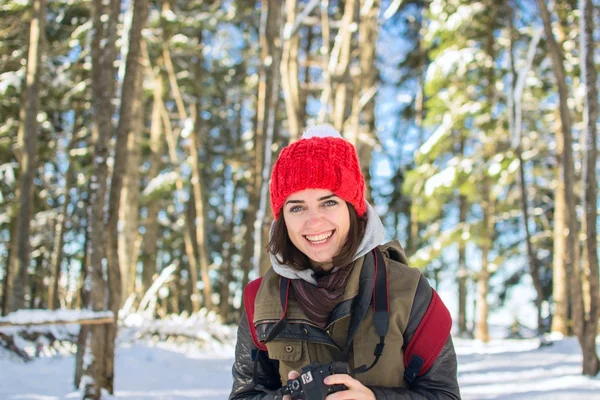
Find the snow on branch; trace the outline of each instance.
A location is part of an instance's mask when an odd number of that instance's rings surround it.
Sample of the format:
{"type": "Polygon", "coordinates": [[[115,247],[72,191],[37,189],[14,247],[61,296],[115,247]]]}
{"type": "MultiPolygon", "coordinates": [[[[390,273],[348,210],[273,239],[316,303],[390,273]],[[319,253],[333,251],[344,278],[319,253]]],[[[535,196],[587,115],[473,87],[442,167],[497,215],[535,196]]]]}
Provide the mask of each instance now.
{"type": "Polygon", "coordinates": [[[475,67],[474,63],[481,65],[492,61],[490,57],[485,52],[478,48],[474,47],[467,47],[458,49],[453,47],[447,49],[434,60],[433,60],[426,73],[426,81],[429,82],[439,79],[448,79],[451,75],[457,77],[464,76],[469,69],[475,67]]]}
{"type": "Polygon", "coordinates": [[[288,40],[297,33],[300,26],[303,22],[309,15],[315,7],[319,4],[319,0],[312,0],[305,8],[300,15],[298,15],[292,27],[290,24],[286,24],[284,30],[283,36],[284,40],[288,40]]]}
{"type": "Polygon", "coordinates": [[[440,125],[426,142],[418,149],[418,153],[420,157],[424,156],[431,152],[433,148],[447,136],[450,134],[453,123],[453,119],[451,113],[446,113],[443,118],[443,120],[440,125]]]}

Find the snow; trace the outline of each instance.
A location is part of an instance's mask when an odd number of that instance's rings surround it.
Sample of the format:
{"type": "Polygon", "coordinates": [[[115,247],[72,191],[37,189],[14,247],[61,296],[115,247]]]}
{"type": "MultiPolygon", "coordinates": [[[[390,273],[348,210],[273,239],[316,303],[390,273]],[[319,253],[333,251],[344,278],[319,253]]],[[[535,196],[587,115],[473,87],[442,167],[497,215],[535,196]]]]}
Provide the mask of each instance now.
{"type": "Polygon", "coordinates": [[[425,195],[430,198],[434,193],[437,188],[444,187],[451,187],[455,179],[456,173],[456,168],[451,166],[451,167],[446,168],[433,176],[426,181],[425,186],[425,195]]]}
{"type": "Polygon", "coordinates": [[[460,27],[467,21],[475,19],[481,12],[485,11],[485,5],[481,3],[474,3],[467,5],[460,5],[455,12],[448,17],[446,21],[446,29],[450,31],[456,31],[460,27]]]}
{"type": "Polygon", "coordinates": [[[147,184],[146,188],[142,191],[142,196],[149,196],[155,192],[163,189],[164,188],[175,184],[178,176],[178,173],[174,171],[171,171],[162,173],[155,177],[147,184]]]}
{"type": "MultiPolygon", "coordinates": [[[[232,382],[231,371],[233,360],[236,327],[222,325],[214,314],[202,312],[189,318],[173,316],[161,321],[149,321],[140,315],[132,316],[120,331],[116,353],[115,396],[105,396],[112,399],[182,399],[221,400],[228,397],[232,382]],[[178,333],[187,337],[165,337],[169,333],[178,333]]],[[[600,399],[600,377],[590,378],[581,375],[581,354],[576,338],[555,338],[552,345],[540,347],[539,339],[495,339],[486,344],[470,339],[454,338],[459,361],[459,381],[463,399],[600,399]]],[[[49,356],[44,353],[29,364],[0,349],[0,399],[44,399],[53,400],[79,398],[79,392],[73,387],[74,355],[67,351],[49,356]]],[[[498,330],[492,329],[492,334],[499,337],[498,330]]]]}
{"type": "Polygon", "coordinates": [[[194,123],[191,118],[187,118],[184,122],[183,124],[183,128],[181,132],[181,137],[184,138],[188,138],[193,131],[194,127],[194,123]]]}
{"type": "Polygon", "coordinates": [[[461,49],[453,48],[447,49],[434,60],[428,69],[426,75],[426,81],[432,81],[436,78],[448,77],[451,75],[459,77],[464,76],[468,68],[472,68],[475,61],[479,61],[484,65],[484,61],[489,60],[489,56],[486,56],[484,52],[477,48],[473,47],[459,48],[461,49]]]}
{"type": "Polygon", "coordinates": [[[590,378],[581,375],[581,355],[579,346],[575,337],[556,341],[550,346],[538,348],[539,340],[535,339],[519,340],[494,340],[485,345],[472,340],[454,339],[459,357],[459,379],[463,399],[596,399],[600,399],[600,377],[590,378]]]}
{"type": "Polygon", "coordinates": [[[4,317],[0,317],[0,323],[5,322],[13,324],[36,324],[58,322],[71,322],[83,319],[95,319],[109,317],[113,317],[112,311],[97,312],[85,310],[58,310],[54,311],[48,310],[18,310],[18,311],[11,313],[4,317]]]}
{"type": "MultiPolygon", "coordinates": [[[[200,350],[174,346],[163,348],[146,343],[119,347],[116,352],[115,377],[116,392],[114,397],[118,399],[187,399],[222,400],[228,397],[231,386],[231,369],[232,359],[215,353],[207,353],[200,350]]],[[[15,399],[42,399],[53,400],[79,398],[79,393],[73,386],[74,356],[58,356],[51,358],[40,358],[31,363],[24,363],[0,359],[0,398],[8,400],[15,399]]]]}
{"type": "Polygon", "coordinates": [[[420,147],[418,151],[420,155],[426,155],[440,142],[450,133],[453,123],[452,115],[450,113],[446,113],[443,118],[443,120],[440,125],[426,142],[420,147]]]}
{"type": "Polygon", "coordinates": [[[18,163],[14,162],[11,162],[0,165],[0,181],[3,181],[7,186],[12,187],[15,182],[15,169],[18,169],[19,167],[18,163]]]}
{"type": "Polygon", "coordinates": [[[24,70],[23,69],[16,71],[11,71],[0,74],[0,94],[5,95],[9,87],[13,87],[18,90],[21,86],[21,82],[24,76],[24,70]]]}

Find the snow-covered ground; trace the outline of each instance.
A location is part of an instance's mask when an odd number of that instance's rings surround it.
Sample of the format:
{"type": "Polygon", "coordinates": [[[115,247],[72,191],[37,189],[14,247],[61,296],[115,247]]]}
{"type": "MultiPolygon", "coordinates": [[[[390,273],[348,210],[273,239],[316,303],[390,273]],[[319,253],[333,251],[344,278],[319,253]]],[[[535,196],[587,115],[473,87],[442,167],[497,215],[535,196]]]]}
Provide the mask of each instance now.
{"type": "MultiPolygon", "coordinates": [[[[494,340],[485,345],[473,340],[456,339],[455,343],[459,361],[459,381],[463,399],[512,399],[577,400],[600,399],[600,375],[591,379],[580,375],[582,362],[581,351],[575,337],[554,341],[552,345],[539,348],[539,339],[513,340],[494,340]]],[[[600,345],[596,346],[600,351],[600,345]]]]}
{"type": "MultiPolygon", "coordinates": [[[[206,318],[194,321],[175,319],[151,324],[129,319],[129,328],[122,330],[116,355],[116,399],[178,399],[222,400],[227,398],[230,390],[235,329],[208,322],[206,318]],[[183,327],[184,334],[195,339],[164,340],[164,334],[173,330],[173,326],[183,327]],[[192,327],[201,325],[205,328],[200,332],[192,327]]],[[[580,348],[574,338],[555,340],[552,345],[539,348],[539,341],[535,339],[513,340],[494,340],[486,345],[472,340],[454,339],[459,359],[459,378],[463,399],[600,399],[600,376],[592,379],[580,376],[581,362],[580,348]]],[[[79,395],[73,386],[74,358],[71,354],[42,354],[32,362],[26,363],[0,350],[0,400],[22,399],[39,400],[76,399],[79,395]]]]}

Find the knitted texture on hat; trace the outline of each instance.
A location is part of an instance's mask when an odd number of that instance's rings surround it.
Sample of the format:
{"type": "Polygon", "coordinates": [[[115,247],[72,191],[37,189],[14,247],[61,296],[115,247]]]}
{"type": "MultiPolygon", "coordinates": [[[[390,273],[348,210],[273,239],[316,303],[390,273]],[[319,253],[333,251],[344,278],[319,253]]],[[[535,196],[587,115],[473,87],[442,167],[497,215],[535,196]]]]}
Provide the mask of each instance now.
{"type": "Polygon", "coordinates": [[[357,154],[353,145],[344,139],[330,126],[310,128],[300,140],[283,149],[273,168],[270,186],[271,204],[274,217],[278,219],[285,201],[291,194],[307,189],[328,189],[341,198],[353,205],[358,215],[362,216],[366,211],[366,202],[364,198],[365,182],[360,167],[357,154]]]}

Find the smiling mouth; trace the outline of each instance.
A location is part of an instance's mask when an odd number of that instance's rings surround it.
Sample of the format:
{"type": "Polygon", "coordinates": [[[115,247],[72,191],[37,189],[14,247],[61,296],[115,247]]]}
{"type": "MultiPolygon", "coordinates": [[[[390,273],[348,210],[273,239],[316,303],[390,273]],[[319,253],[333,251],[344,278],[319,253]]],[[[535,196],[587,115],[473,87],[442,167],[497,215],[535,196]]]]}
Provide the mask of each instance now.
{"type": "Polygon", "coordinates": [[[316,245],[326,243],[333,235],[335,231],[336,230],[333,230],[328,232],[316,235],[304,235],[304,238],[310,243],[316,245]]]}

